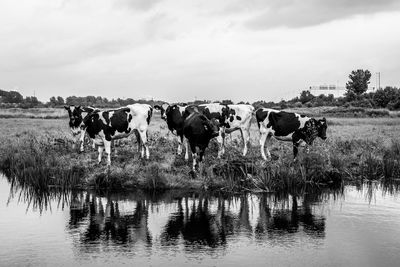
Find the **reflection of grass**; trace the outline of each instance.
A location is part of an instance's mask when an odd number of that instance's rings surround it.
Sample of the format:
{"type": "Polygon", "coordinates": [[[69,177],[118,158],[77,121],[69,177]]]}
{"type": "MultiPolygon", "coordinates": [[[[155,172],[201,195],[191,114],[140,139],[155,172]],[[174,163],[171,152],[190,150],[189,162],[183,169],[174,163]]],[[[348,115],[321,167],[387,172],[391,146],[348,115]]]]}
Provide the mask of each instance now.
{"type": "MultiPolygon", "coordinates": [[[[318,140],[308,155],[301,151],[298,162],[294,163],[292,159],[292,146],[287,143],[272,141],[271,151],[273,159],[267,163],[261,160],[259,149],[253,142],[246,157],[241,157],[241,144],[235,139],[228,138],[226,154],[222,159],[216,159],[217,145],[213,140],[206,153],[206,159],[199,173],[194,177],[190,173],[191,161],[185,162],[182,156],[175,155],[177,141],[169,136],[159,120],[155,118],[151,125],[149,141],[150,145],[150,160],[141,160],[133,137],[122,140],[112,152],[112,168],[108,171],[105,164],[97,165],[97,151],[86,145],[86,153],[78,154],[72,148],[68,133],[66,122],[58,120],[3,120],[6,126],[0,137],[0,167],[9,177],[16,178],[23,184],[32,185],[37,188],[44,188],[50,185],[67,188],[91,186],[97,188],[143,188],[152,189],[185,188],[199,189],[204,188],[232,191],[245,190],[256,190],[271,191],[285,189],[301,188],[306,185],[321,186],[337,184],[344,180],[349,181],[376,180],[387,181],[400,179],[400,141],[391,137],[397,125],[390,122],[388,126],[377,124],[381,130],[386,132],[388,136],[371,134],[371,139],[361,138],[353,132],[353,138],[341,138],[337,130],[345,127],[342,121],[328,129],[329,139],[325,142],[318,140]]],[[[351,123],[357,123],[352,118],[351,123]]],[[[253,132],[254,140],[257,135],[253,132]]]]}

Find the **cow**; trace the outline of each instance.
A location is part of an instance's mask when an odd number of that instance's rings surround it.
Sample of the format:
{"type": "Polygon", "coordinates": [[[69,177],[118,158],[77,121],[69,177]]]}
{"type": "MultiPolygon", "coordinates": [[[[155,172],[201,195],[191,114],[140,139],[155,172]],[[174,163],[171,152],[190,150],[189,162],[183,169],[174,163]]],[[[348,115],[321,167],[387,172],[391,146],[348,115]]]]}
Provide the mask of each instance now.
{"type": "MultiPolygon", "coordinates": [[[[84,152],[84,143],[85,135],[86,131],[84,130],[83,123],[83,118],[95,110],[95,108],[91,107],[84,107],[71,105],[67,106],[65,104],[64,108],[68,111],[69,119],[69,125],[74,141],[74,146],[78,143],[80,148],[80,152],[84,152]]],[[[93,148],[95,148],[95,144],[93,142],[93,148]]]]}
{"type": "Polygon", "coordinates": [[[308,145],[312,145],[317,136],[324,140],[327,138],[326,133],[327,123],[325,118],[318,120],[295,113],[263,108],[261,108],[256,111],[256,118],[260,133],[260,146],[262,158],[266,160],[271,157],[268,147],[269,140],[273,135],[277,140],[286,141],[291,141],[293,144],[294,161],[296,161],[299,145],[304,142],[308,145]],[[266,142],[266,146],[267,156],[265,155],[264,148],[266,142]]]}
{"type": "Polygon", "coordinates": [[[152,115],[153,109],[150,105],[137,103],[113,110],[99,111],[97,109],[84,118],[83,123],[86,131],[91,139],[93,139],[98,146],[98,162],[100,165],[102,158],[102,153],[105,148],[107,155],[107,165],[111,166],[111,141],[127,137],[133,133],[137,133],[140,138],[141,155],[142,159],[145,155],[148,160],[149,158],[149,150],[147,142],[147,131],[152,115]]]}
{"type": "Polygon", "coordinates": [[[184,137],[188,140],[190,147],[192,153],[193,163],[192,167],[194,172],[196,171],[197,159],[200,163],[203,159],[205,151],[211,139],[219,135],[219,128],[218,124],[214,119],[210,120],[204,115],[197,112],[192,112],[184,119],[183,131],[184,137]]]}
{"type": "Polygon", "coordinates": [[[210,104],[202,104],[198,106],[199,111],[205,115],[209,119],[215,119],[219,121],[220,125],[220,133],[217,139],[219,144],[218,159],[225,153],[225,135],[233,132],[237,130],[241,131],[241,135],[243,143],[243,156],[247,155],[248,148],[248,144],[250,140],[250,132],[251,120],[254,113],[254,106],[245,104],[227,105],[217,103],[210,104]]]}
{"type": "Polygon", "coordinates": [[[178,137],[178,146],[177,153],[179,156],[182,152],[182,144],[185,143],[185,160],[188,160],[189,157],[188,152],[188,145],[184,139],[183,128],[185,117],[187,117],[190,112],[194,111],[195,107],[191,106],[174,104],[174,105],[165,104],[161,105],[156,105],[153,107],[161,112],[161,118],[166,121],[168,128],[172,133],[178,137]]]}

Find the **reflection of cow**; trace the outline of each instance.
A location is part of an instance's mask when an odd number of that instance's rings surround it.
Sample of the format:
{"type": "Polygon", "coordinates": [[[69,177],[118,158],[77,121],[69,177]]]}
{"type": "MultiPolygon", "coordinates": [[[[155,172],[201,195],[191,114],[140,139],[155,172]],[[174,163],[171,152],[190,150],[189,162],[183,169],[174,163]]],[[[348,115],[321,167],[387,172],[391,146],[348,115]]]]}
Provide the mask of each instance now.
{"type": "Polygon", "coordinates": [[[313,237],[323,237],[325,232],[325,218],[321,216],[316,216],[312,214],[311,203],[305,194],[301,208],[298,204],[297,197],[292,196],[292,204],[290,209],[284,208],[276,209],[272,210],[268,201],[269,199],[265,195],[261,195],[259,204],[260,212],[256,227],[256,237],[261,238],[267,233],[268,233],[270,239],[275,238],[279,240],[283,238],[284,235],[294,233],[299,231],[299,226],[302,225],[305,233],[313,237]]]}
{"type": "Polygon", "coordinates": [[[264,108],[261,108],[256,111],[256,117],[261,136],[260,139],[261,154],[263,159],[266,160],[271,157],[268,147],[269,140],[272,136],[279,140],[286,141],[291,141],[293,144],[294,159],[296,160],[299,145],[303,142],[311,146],[316,137],[321,137],[324,141],[327,137],[326,136],[327,123],[325,118],[318,120],[294,113],[264,108]],[[266,142],[266,148],[267,156],[265,155],[264,148],[266,142]]]}
{"type": "Polygon", "coordinates": [[[86,207],[83,212],[79,213],[77,211],[77,205],[75,204],[75,208],[70,211],[71,216],[70,225],[70,229],[75,229],[82,228],[80,239],[82,243],[90,243],[99,241],[106,242],[111,241],[118,244],[135,243],[139,241],[145,242],[146,244],[151,245],[152,239],[147,225],[148,217],[148,208],[145,201],[137,201],[135,210],[132,213],[122,214],[119,208],[118,201],[114,201],[108,198],[104,208],[102,200],[93,195],[87,194],[86,199],[80,198],[86,204],[80,205],[86,207]]]}
{"type": "Polygon", "coordinates": [[[172,214],[171,215],[169,220],[167,223],[161,236],[161,243],[164,245],[178,244],[179,237],[182,236],[187,244],[199,244],[211,247],[214,247],[226,244],[226,236],[233,233],[233,225],[232,218],[220,210],[225,211],[221,204],[218,214],[212,214],[209,210],[209,200],[200,198],[199,200],[194,200],[190,208],[186,198],[185,209],[183,208],[182,199],[178,200],[178,211],[172,214]]]}

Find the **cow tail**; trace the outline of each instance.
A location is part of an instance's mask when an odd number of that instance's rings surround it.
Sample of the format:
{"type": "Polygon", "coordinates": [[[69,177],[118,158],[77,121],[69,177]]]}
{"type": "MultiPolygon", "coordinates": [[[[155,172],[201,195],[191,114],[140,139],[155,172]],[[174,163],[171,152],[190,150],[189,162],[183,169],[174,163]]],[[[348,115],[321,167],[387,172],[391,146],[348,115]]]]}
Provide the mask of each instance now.
{"type": "Polygon", "coordinates": [[[147,123],[149,126],[153,113],[153,107],[149,106],[149,108],[147,117],[146,121],[147,119],[147,123]]]}

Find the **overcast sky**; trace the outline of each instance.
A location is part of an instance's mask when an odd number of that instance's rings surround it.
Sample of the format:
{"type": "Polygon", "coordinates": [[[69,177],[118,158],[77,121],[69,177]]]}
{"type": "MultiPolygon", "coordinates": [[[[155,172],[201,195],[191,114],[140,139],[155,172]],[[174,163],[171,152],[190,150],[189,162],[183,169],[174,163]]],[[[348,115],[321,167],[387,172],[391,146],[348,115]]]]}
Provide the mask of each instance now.
{"type": "MultiPolygon", "coordinates": [[[[40,100],[47,101],[53,95],[70,96],[102,95],[111,98],[135,98],[152,97],[172,102],[199,99],[231,99],[235,101],[277,100],[290,98],[312,85],[329,84],[345,85],[351,70],[359,68],[368,69],[373,73],[381,72],[381,85],[400,86],[400,0],[216,0],[212,1],[164,0],[1,0],[0,8],[0,89],[17,90],[26,96],[35,94],[40,100]]],[[[374,74],[370,84],[375,85],[374,74]]]]}

